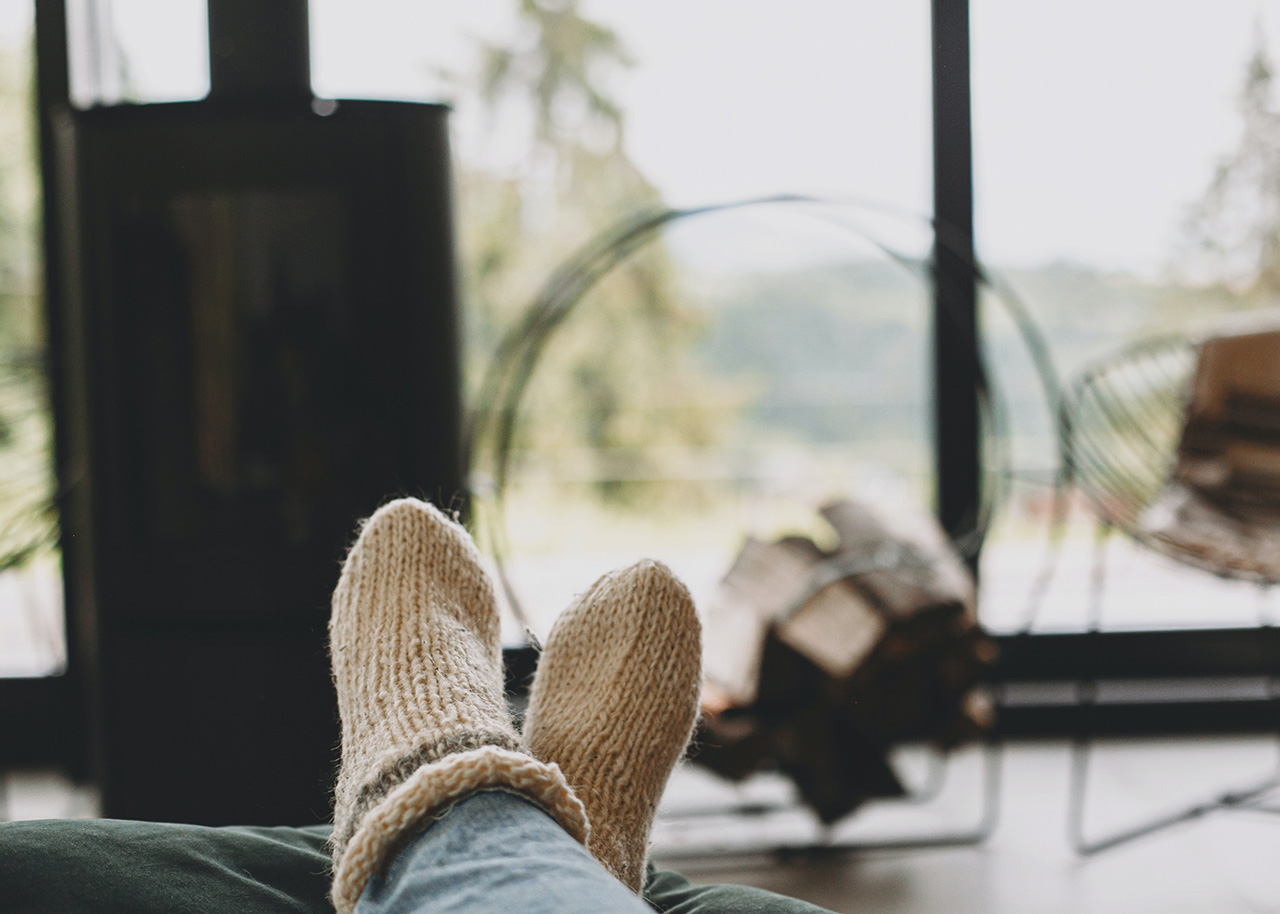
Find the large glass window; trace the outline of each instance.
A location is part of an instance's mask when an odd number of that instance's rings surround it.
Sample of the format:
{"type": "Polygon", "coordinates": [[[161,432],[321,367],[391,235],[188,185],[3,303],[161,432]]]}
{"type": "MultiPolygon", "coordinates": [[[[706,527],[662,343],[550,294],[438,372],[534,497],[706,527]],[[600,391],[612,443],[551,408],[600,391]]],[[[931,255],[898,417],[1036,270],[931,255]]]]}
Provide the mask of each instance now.
{"type": "Polygon", "coordinates": [[[126,102],[145,103],[202,99],[209,91],[207,0],[66,0],[71,99],[79,107],[126,102]]]}
{"type": "MultiPolygon", "coordinates": [[[[1065,378],[1141,337],[1193,330],[1231,312],[1275,305],[1255,235],[1280,229],[1263,209],[1276,193],[1265,184],[1280,168],[1272,124],[1277,115],[1273,70],[1280,3],[1163,3],[1150,0],[1117,4],[1096,0],[1068,5],[1025,4],[1009,0],[973,0],[972,23],[976,219],[979,250],[1024,299],[1065,378]],[[1226,173],[1226,193],[1215,196],[1215,176],[1226,173]]],[[[1109,551],[1103,627],[1132,628],[1253,624],[1272,611],[1268,600],[1250,585],[1227,584],[1117,538],[1109,551]]],[[[1043,546],[1051,429],[1031,422],[1016,443],[1024,472],[984,561],[988,620],[1000,628],[1018,627],[1043,546]]],[[[1088,511],[1077,510],[1060,566],[1038,625],[1049,630],[1083,626],[1090,581],[1091,520],[1088,511]]],[[[1012,384],[1015,413],[1034,414],[1035,386],[1012,384]]],[[[1011,331],[992,316],[988,338],[997,354],[1011,331]]],[[[1030,378],[1029,367],[1012,355],[999,358],[1005,373],[1030,378]]]]}
{"type": "MultiPolygon", "coordinates": [[[[482,533],[505,546],[517,592],[544,621],[604,568],[643,554],[666,558],[705,595],[726,570],[743,536],[822,530],[813,510],[827,497],[849,492],[886,496],[925,510],[931,500],[927,283],[922,268],[931,240],[924,217],[930,200],[928,7],[923,4],[851,5],[809,0],[778,7],[718,1],[696,4],[443,2],[312,0],[312,85],[319,96],[446,101],[452,104],[470,395],[475,402],[494,348],[562,261],[617,220],[646,208],[723,203],[782,193],[810,194],[836,203],[779,203],[725,211],[670,225],[601,280],[549,346],[523,402],[501,521],[495,524],[481,472],[478,503],[482,533]]],[[[207,6],[203,0],[77,0],[68,6],[73,101],[82,105],[198,99],[208,91],[207,6]]],[[[22,5],[12,25],[14,129],[24,131],[1,181],[15,190],[15,269],[24,347],[41,345],[34,249],[35,187],[29,96],[31,9],[22,5]]],[[[52,671],[63,663],[56,564],[50,557],[38,584],[22,585],[54,610],[0,609],[12,623],[13,672],[52,671]]],[[[39,505],[51,490],[47,407],[39,400],[34,447],[42,475],[24,494],[39,505]]],[[[36,369],[22,397],[33,403],[45,394],[36,369]]]]}
{"type": "MultiPolygon", "coordinates": [[[[738,489],[764,477],[761,454],[786,438],[794,455],[829,454],[828,470],[787,470],[836,491],[895,490],[920,507],[929,504],[927,290],[919,275],[897,269],[877,244],[919,262],[930,244],[917,215],[930,210],[928,9],[926,4],[842,4],[809,0],[780,7],[713,2],[535,4],[314,0],[312,6],[313,84],[319,96],[444,100],[453,105],[471,396],[498,340],[561,262],[618,218],[646,207],[701,205],[787,192],[856,201],[836,208],[862,235],[805,206],[742,209],[672,225],[602,281],[547,349],[531,386],[510,467],[508,544],[512,558],[589,552],[571,524],[540,521],[554,504],[568,517],[592,504],[584,529],[605,529],[599,509],[620,524],[616,551],[662,551],[663,535],[680,526],[666,497],[638,498],[636,488],[686,487],[688,466],[734,466],[738,489]],[[649,364],[674,385],[664,391],[607,366],[649,364]],[[653,398],[685,401],[683,418],[654,413],[653,398]],[[647,465],[644,484],[611,479],[636,460],[647,465]],[[547,481],[550,465],[576,477],[563,492],[547,481]],[[696,438],[697,456],[669,457],[696,438]],[[892,218],[861,204],[888,203],[892,218]]],[[[1246,239],[1259,216],[1240,187],[1207,219],[1215,171],[1248,143],[1247,117],[1274,112],[1268,65],[1280,4],[1090,3],[1059,9],[999,0],[973,0],[972,47],[978,250],[1024,300],[1064,379],[1128,340],[1194,326],[1223,312],[1267,304],[1246,239]]],[[[1013,489],[984,561],[984,614],[997,629],[1019,625],[1044,541],[1054,430],[1025,350],[996,302],[987,299],[983,319],[989,353],[1012,419],[1013,489]]],[[[73,30],[109,36],[92,56],[73,40],[73,81],[80,103],[201,97],[208,83],[204,2],[86,1],[71,6],[73,30]]],[[[1250,623],[1268,608],[1251,588],[1226,586],[1118,540],[1112,551],[1107,623],[1126,627],[1250,623]]],[[[1039,626],[1080,626],[1088,577],[1089,515],[1079,511],[1039,626]]],[[[714,582],[741,533],[796,524],[822,496],[812,484],[782,521],[740,506],[699,539],[720,544],[686,575],[714,582]]],[[[586,583],[555,572],[567,592],[586,583]]]]}
{"type": "Polygon", "coordinates": [[[527,390],[508,462],[497,467],[484,450],[478,461],[477,518],[484,541],[507,557],[514,590],[539,630],[601,571],[646,554],[664,558],[705,597],[725,572],[744,537],[823,530],[815,511],[826,497],[857,492],[895,498],[924,511],[931,501],[927,284],[919,265],[927,255],[930,188],[928,7],[923,4],[850,5],[811,0],[780,6],[728,2],[407,4],[383,0],[359,8],[321,0],[312,5],[313,83],[321,95],[445,99],[452,102],[472,397],[484,399],[481,377],[500,340],[564,260],[619,219],[658,207],[714,204],[793,192],[844,201],[837,205],[771,204],[708,214],[669,225],[602,277],[547,344],[527,390]],[[505,502],[496,505],[490,484],[505,480],[505,502]],[[876,244],[890,245],[910,263],[898,264],[876,244]]]}

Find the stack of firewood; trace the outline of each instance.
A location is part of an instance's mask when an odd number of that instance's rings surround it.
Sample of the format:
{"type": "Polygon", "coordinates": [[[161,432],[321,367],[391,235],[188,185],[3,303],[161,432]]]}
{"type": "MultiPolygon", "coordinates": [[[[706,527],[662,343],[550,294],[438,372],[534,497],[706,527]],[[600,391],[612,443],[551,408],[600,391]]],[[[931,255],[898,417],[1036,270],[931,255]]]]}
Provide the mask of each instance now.
{"type": "Polygon", "coordinates": [[[770,542],[748,539],[708,607],[705,639],[707,683],[696,761],[728,777],[737,779],[764,768],[777,768],[793,778],[804,801],[827,823],[840,819],[868,799],[901,795],[904,787],[888,762],[889,749],[902,741],[928,741],[946,748],[978,735],[990,724],[990,710],[977,687],[995,658],[994,646],[977,625],[973,577],[931,518],[884,513],[848,500],[827,505],[821,512],[839,536],[838,548],[826,552],[809,539],[793,536],[770,542]]]}

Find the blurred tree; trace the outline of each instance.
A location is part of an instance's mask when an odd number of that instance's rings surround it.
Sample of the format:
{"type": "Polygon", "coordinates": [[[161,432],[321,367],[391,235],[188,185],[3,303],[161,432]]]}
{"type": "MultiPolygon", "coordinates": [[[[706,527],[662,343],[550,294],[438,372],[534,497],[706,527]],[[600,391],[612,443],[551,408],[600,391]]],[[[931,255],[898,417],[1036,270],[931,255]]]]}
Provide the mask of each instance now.
{"type": "Polygon", "coordinates": [[[10,48],[0,47],[0,333],[10,349],[15,346],[27,349],[41,347],[43,334],[40,305],[37,242],[39,192],[37,175],[31,52],[27,47],[10,48]]]}
{"type": "MultiPolygon", "coordinates": [[[[660,202],[658,193],[627,155],[624,145],[625,114],[608,89],[614,76],[631,63],[616,33],[582,14],[578,0],[517,0],[518,35],[509,44],[483,43],[477,92],[493,133],[518,149],[515,169],[473,164],[459,168],[470,362],[481,369],[499,336],[510,327],[558,262],[620,218],[660,202]]],[[[519,442],[530,454],[551,457],[561,471],[598,478],[597,492],[615,500],[635,491],[621,479],[663,474],[654,463],[663,446],[702,446],[721,435],[734,411],[735,396],[695,369],[687,356],[700,334],[702,319],[683,299],[673,264],[662,242],[654,242],[604,280],[578,315],[560,331],[556,342],[529,393],[519,442]]]]}
{"type": "Polygon", "coordinates": [[[51,548],[56,540],[51,417],[44,366],[44,329],[38,246],[39,198],[32,53],[30,43],[0,47],[0,570],[21,564],[51,548]]]}
{"type": "Polygon", "coordinates": [[[1247,63],[1238,105],[1244,123],[1236,149],[1221,159],[1206,190],[1189,211],[1185,228],[1189,249],[1182,271],[1195,281],[1223,286],[1255,302],[1272,302],[1280,293],[1280,113],[1274,104],[1274,68],[1261,27],[1257,27],[1255,47],[1247,63]]]}

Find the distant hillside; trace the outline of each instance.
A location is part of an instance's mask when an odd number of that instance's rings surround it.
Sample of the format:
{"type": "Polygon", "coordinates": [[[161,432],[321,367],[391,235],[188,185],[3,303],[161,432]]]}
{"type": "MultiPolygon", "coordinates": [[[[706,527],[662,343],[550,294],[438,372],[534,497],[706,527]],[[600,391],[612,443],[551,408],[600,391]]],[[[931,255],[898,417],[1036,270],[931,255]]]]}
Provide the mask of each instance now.
{"type": "Polygon", "coordinates": [[[861,435],[901,435],[903,421],[915,413],[926,389],[927,376],[922,373],[928,344],[928,295],[923,283],[891,263],[867,262],[753,277],[722,293],[713,310],[714,317],[699,352],[707,368],[716,373],[750,381],[761,393],[750,416],[756,426],[788,430],[817,441],[848,440],[851,426],[861,435]]]}
{"type": "MultiPolygon", "coordinates": [[[[708,371],[747,382],[760,393],[750,409],[749,422],[754,428],[820,442],[881,437],[919,437],[928,422],[930,298],[926,282],[887,260],[822,266],[744,277],[712,295],[711,318],[697,354],[708,371]]],[[[1069,376],[1089,361],[1141,336],[1176,330],[1243,303],[1226,292],[1147,282],[1127,274],[1103,273],[1078,265],[1059,263],[1000,274],[1024,303],[1048,344],[1060,375],[1069,376]]],[[[983,322],[988,361],[1013,416],[1016,434],[1040,437],[1050,434],[1040,385],[1022,341],[989,291],[984,299],[983,322]]]]}

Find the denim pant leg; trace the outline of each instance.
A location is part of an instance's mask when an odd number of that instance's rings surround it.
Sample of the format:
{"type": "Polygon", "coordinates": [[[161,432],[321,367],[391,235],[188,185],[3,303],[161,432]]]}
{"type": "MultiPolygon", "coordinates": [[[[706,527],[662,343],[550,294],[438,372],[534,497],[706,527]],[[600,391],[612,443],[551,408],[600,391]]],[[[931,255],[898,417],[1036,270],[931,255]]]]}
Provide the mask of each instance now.
{"type": "Polygon", "coordinates": [[[356,914],[414,914],[418,912],[454,912],[468,914],[653,914],[646,904],[613,877],[588,852],[541,809],[518,795],[494,789],[472,794],[452,806],[395,856],[385,872],[370,880],[357,905],[356,914]]]}

